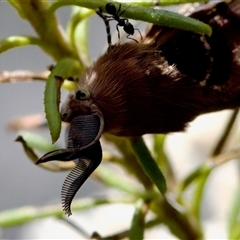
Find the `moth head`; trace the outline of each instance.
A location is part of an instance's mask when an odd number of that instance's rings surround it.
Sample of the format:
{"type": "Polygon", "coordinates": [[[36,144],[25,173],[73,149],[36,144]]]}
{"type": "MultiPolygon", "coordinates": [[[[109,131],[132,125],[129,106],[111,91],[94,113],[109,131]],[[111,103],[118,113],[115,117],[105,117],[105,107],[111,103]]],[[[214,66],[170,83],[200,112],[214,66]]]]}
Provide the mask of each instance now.
{"type": "Polygon", "coordinates": [[[72,120],[73,119],[78,116],[81,115],[91,114],[92,113],[91,104],[92,106],[92,101],[90,92],[86,89],[79,89],[69,94],[68,98],[66,100],[63,104],[60,111],[62,120],[64,122],[68,122],[69,124],[72,120]]]}
{"type": "Polygon", "coordinates": [[[87,147],[93,145],[101,136],[104,129],[104,125],[103,116],[100,110],[92,98],[90,91],[84,88],[83,89],[79,89],[74,92],[70,93],[67,99],[62,106],[61,111],[61,115],[62,121],[70,124],[70,129],[71,129],[68,133],[69,139],[75,139],[82,140],[78,143],[78,147],[87,147]]]}

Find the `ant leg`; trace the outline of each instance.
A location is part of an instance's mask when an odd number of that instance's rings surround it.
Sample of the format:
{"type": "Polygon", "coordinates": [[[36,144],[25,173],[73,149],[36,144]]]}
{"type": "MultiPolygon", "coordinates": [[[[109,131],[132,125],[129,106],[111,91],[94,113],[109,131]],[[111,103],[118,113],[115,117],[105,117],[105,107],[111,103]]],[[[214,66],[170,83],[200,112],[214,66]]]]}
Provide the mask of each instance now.
{"type": "MultiPolygon", "coordinates": [[[[119,13],[121,9],[121,5],[120,3],[119,8],[117,12],[118,16],[121,17],[123,15],[121,14],[125,14],[123,13],[128,9],[126,8],[120,13],[119,13]]],[[[131,5],[131,4],[130,3],[130,5],[131,5]]]]}
{"type": "Polygon", "coordinates": [[[129,37],[131,35],[129,34],[125,37],[132,40],[136,42],[137,44],[138,42],[136,39],[129,37]]]}
{"type": "Polygon", "coordinates": [[[118,38],[120,41],[120,34],[118,26],[119,26],[119,22],[116,26],[116,27],[118,34],[118,38]]]}
{"type": "Polygon", "coordinates": [[[105,18],[105,15],[103,14],[102,7],[100,7],[95,10],[95,11],[101,18],[105,18]]]}
{"type": "Polygon", "coordinates": [[[142,35],[139,29],[137,28],[133,29],[138,31],[140,36],[141,36],[141,41],[143,39],[142,35]]]}
{"type": "MultiPolygon", "coordinates": [[[[122,15],[117,14],[120,12],[121,8],[121,2],[119,5],[118,11],[115,13],[120,16],[122,15]]],[[[125,10],[124,9],[124,11],[125,11],[125,10]]]]}
{"type": "Polygon", "coordinates": [[[104,22],[106,27],[107,37],[108,45],[110,46],[112,45],[111,40],[110,26],[109,23],[110,19],[109,21],[108,18],[103,14],[101,6],[100,8],[96,10],[96,13],[102,18],[104,22]]]}
{"type": "Polygon", "coordinates": [[[108,45],[111,46],[112,45],[111,40],[111,35],[109,21],[105,20],[107,21],[104,21],[106,26],[107,37],[108,45]]]}

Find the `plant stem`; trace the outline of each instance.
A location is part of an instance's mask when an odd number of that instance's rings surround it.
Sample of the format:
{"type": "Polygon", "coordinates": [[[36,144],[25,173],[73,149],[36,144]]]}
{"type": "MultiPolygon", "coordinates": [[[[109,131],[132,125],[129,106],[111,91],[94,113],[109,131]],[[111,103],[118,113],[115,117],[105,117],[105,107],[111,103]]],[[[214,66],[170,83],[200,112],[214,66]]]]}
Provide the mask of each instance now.
{"type": "MultiPolygon", "coordinates": [[[[55,217],[59,218],[63,217],[63,212],[60,206],[58,205],[51,205],[44,207],[40,208],[32,207],[24,207],[16,209],[7,210],[2,212],[0,212],[0,227],[4,228],[16,226],[20,225],[25,224],[34,220],[49,217],[55,217]]],[[[125,196],[123,197],[114,198],[110,198],[98,199],[94,200],[90,198],[86,198],[76,201],[72,204],[72,210],[76,211],[85,210],[93,207],[96,206],[104,204],[119,203],[131,203],[135,201],[135,199],[131,197],[127,197],[125,196]]]]}
{"type": "Polygon", "coordinates": [[[239,111],[239,107],[232,112],[232,113],[229,119],[223,132],[221,137],[219,139],[211,155],[213,156],[217,156],[218,155],[221,153],[224,146],[225,145],[230,134],[233,126],[237,117],[239,111]]]}
{"type": "Polygon", "coordinates": [[[15,0],[10,2],[18,11],[22,17],[29,21],[32,26],[40,38],[42,43],[42,49],[51,56],[57,61],[63,58],[69,57],[79,61],[79,58],[76,52],[74,52],[63,33],[63,32],[59,25],[55,16],[51,16],[51,21],[47,21],[47,15],[50,4],[48,1],[42,0],[38,0],[34,1],[30,0],[15,0]]]}

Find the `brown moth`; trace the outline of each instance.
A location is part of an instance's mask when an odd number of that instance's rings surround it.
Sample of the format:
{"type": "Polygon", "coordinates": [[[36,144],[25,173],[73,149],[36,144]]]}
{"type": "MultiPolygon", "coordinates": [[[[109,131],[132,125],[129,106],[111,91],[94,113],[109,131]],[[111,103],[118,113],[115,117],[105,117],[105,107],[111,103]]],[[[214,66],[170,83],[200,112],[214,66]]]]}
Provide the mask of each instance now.
{"type": "Polygon", "coordinates": [[[88,163],[79,167],[69,178],[62,194],[64,209],[67,214],[71,215],[70,206],[71,202],[76,192],[101,161],[101,148],[98,140],[104,132],[120,136],[140,136],[147,133],[166,133],[184,131],[188,123],[201,114],[226,109],[232,109],[240,106],[240,0],[236,0],[229,4],[223,2],[210,6],[192,14],[191,17],[198,19],[210,25],[213,31],[211,36],[165,27],[153,25],[147,33],[145,38],[137,43],[132,41],[122,44],[110,45],[106,53],[104,54],[83,73],[79,80],[79,89],[69,95],[61,110],[62,121],[70,123],[69,141],[67,149],[60,150],[46,154],[37,163],[55,160],[53,159],[66,161],[77,158],[78,163],[84,159],[93,167],[88,167],[88,163]]]}
{"type": "Polygon", "coordinates": [[[157,26],[152,27],[144,40],[140,43],[131,42],[110,46],[107,52],[102,56],[89,68],[83,73],[79,81],[79,89],[69,95],[61,110],[63,121],[70,122],[77,116],[94,113],[100,117],[104,123],[102,131],[121,136],[140,136],[146,133],[165,133],[183,131],[189,122],[201,114],[239,106],[240,102],[240,66],[240,18],[234,19],[236,17],[225,3],[221,3],[213,7],[192,14],[192,16],[210,24],[214,32],[211,37],[191,32],[157,26]]]}

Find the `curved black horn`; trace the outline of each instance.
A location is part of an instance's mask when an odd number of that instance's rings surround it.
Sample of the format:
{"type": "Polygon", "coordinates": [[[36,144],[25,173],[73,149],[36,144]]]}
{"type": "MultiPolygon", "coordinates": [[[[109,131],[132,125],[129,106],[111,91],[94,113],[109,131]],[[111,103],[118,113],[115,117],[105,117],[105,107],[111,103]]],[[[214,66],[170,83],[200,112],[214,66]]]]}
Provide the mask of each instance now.
{"type": "Polygon", "coordinates": [[[76,166],[68,175],[65,180],[63,184],[61,193],[62,203],[63,209],[66,215],[70,216],[72,214],[70,206],[73,199],[78,190],[92,173],[99,165],[101,162],[102,156],[102,152],[100,143],[99,140],[96,144],[86,150],[83,151],[85,155],[83,155],[79,152],[80,155],[78,159],[76,159],[76,166]]]}

